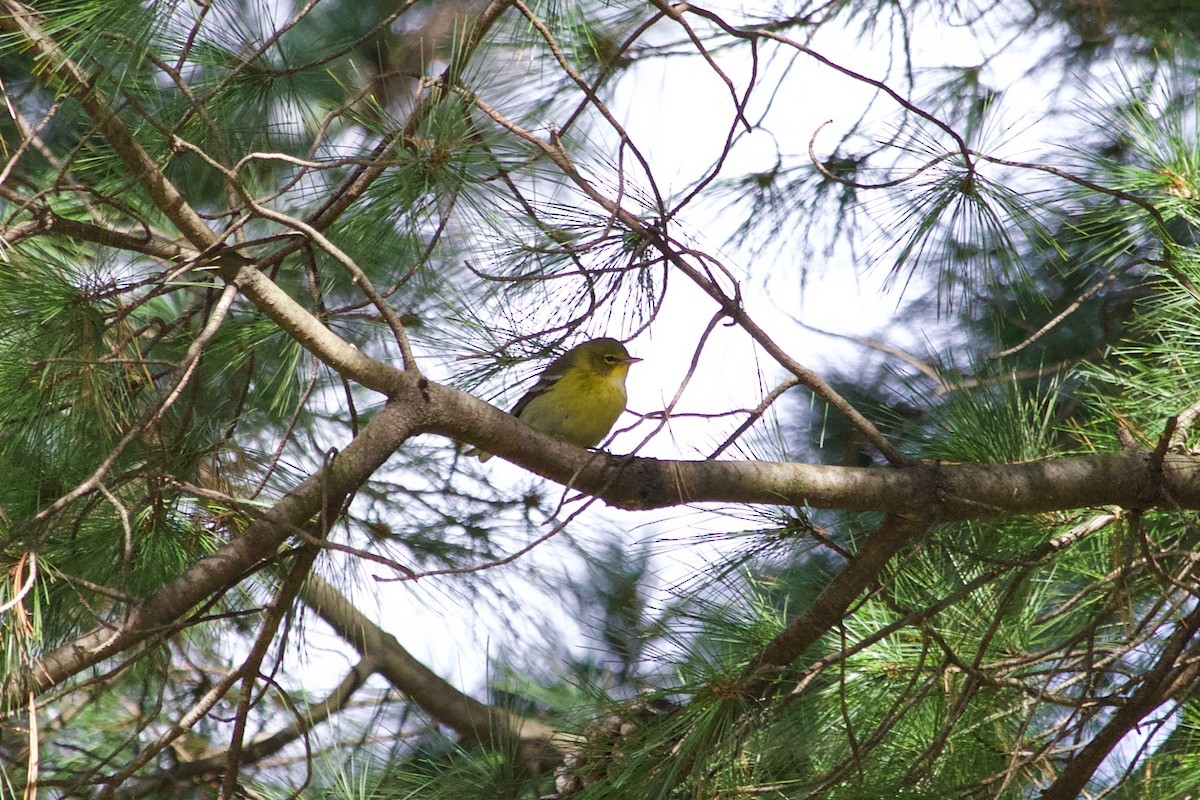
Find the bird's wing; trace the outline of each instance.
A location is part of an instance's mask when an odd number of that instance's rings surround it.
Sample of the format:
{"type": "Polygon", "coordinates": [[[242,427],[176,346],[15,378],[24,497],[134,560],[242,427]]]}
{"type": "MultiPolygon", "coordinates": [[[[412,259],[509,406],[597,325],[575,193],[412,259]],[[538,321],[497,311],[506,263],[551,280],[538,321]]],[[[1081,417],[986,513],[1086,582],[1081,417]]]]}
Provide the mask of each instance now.
{"type": "Polygon", "coordinates": [[[550,390],[566,373],[570,365],[565,354],[552,362],[539,376],[537,381],[518,401],[510,412],[514,416],[519,417],[524,408],[534,399],[550,390]]]}

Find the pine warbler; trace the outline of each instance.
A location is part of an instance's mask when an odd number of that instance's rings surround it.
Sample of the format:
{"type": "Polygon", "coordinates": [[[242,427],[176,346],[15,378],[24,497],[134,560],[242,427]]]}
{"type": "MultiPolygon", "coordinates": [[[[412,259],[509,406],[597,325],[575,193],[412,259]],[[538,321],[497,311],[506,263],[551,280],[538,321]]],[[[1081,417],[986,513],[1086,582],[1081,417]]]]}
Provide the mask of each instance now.
{"type": "MultiPolygon", "coordinates": [[[[627,396],[625,384],[629,367],[642,359],[631,356],[621,342],[611,338],[597,338],[580,344],[552,362],[540,375],[535,385],[516,403],[511,413],[531,427],[578,447],[588,448],[597,445],[608,433],[626,406],[627,396]]],[[[479,451],[472,451],[484,462],[492,455],[479,451]]]]}

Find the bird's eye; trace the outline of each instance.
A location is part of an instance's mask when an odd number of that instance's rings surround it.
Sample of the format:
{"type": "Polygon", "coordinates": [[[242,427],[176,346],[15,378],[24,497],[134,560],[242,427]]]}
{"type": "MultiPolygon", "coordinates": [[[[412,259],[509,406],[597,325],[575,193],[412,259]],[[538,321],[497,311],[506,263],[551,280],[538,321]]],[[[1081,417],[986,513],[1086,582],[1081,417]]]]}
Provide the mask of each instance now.
{"type": "Polygon", "coordinates": [[[614,355],[610,354],[605,356],[606,362],[611,363],[615,363],[617,359],[614,355]]]}

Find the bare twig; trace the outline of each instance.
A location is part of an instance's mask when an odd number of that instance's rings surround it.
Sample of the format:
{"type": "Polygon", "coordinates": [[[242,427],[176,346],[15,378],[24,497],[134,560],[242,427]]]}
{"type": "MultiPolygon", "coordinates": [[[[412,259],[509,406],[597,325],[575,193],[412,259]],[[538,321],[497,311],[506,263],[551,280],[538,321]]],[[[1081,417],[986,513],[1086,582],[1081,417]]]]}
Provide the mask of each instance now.
{"type": "Polygon", "coordinates": [[[1118,278],[1134,266],[1145,263],[1145,259],[1137,258],[1126,263],[1089,287],[1071,303],[1023,341],[1012,347],[1000,351],[989,357],[995,359],[1003,358],[1016,353],[1037,341],[1078,309],[1084,303],[1118,278]]]}

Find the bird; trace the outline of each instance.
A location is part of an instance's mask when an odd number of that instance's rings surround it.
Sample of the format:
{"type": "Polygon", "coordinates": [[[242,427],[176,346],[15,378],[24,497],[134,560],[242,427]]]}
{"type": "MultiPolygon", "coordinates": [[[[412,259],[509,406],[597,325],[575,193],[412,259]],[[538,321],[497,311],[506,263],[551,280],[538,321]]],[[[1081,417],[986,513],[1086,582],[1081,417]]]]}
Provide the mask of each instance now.
{"type": "MultiPolygon", "coordinates": [[[[510,413],[531,427],[570,444],[584,448],[594,447],[607,435],[627,405],[626,380],[630,366],[643,360],[631,355],[619,340],[603,337],[583,342],[553,361],[542,372],[533,386],[517,402],[510,413]]],[[[477,450],[470,453],[478,456],[481,462],[491,458],[491,454],[477,450]]]]}

